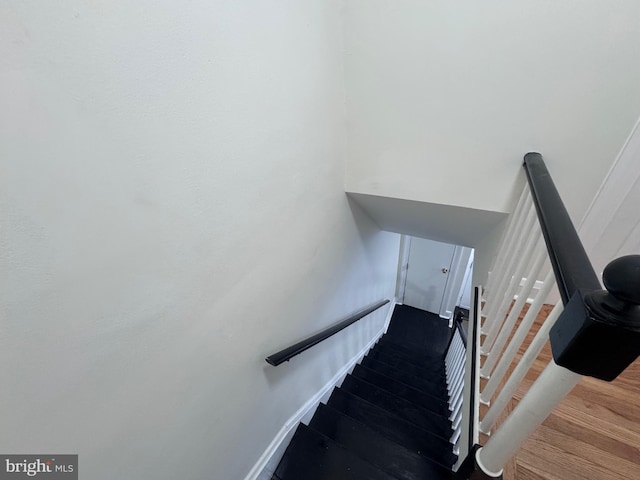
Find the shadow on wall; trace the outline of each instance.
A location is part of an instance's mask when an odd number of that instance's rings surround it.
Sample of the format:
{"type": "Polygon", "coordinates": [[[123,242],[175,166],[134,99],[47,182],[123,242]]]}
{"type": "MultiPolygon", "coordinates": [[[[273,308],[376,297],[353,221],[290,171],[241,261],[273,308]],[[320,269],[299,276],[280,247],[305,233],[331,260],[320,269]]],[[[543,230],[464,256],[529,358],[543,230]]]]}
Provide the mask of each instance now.
{"type": "MultiPolygon", "coordinates": [[[[417,305],[432,305],[440,302],[442,298],[437,298],[438,292],[435,286],[432,285],[427,287],[425,290],[423,286],[408,280],[407,281],[406,286],[406,290],[412,292],[413,298],[417,300],[417,305]]],[[[437,315],[440,312],[430,312],[437,315]]]]}
{"type": "MultiPolygon", "coordinates": [[[[290,360],[276,367],[266,364],[265,357],[324,330],[365,307],[384,298],[392,298],[395,286],[395,263],[399,246],[399,234],[382,231],[371,217],[354,201],[345,194],[336,208],[343,212],[342,225],[330,225],[315,242],[313,262],[318,262],[309,270],[308,275],[323,278],[323,289],[305,293],[309,302],[293,309],[297,322],[289,321],[290,329],[271,333],[273,339],[264,345],[268,350],[261,352],[262,371],[268,384],[273,388],[286,384],[299,368],[316,378],[329,379],[357,354],[382,328],[389,307],[382,308],[290,360]],[[324,262],[318,258],[326,255],[326,244],[336,241],[336,236],[341,235],[346,222],[349,230],[341,249],[330,257],[330,262],[324,262]],[[388,257],[395,262],[384,266],[385,259],[380,257],[383,250],[389,251],[388,257]],[[344,301],[345,292],[350,292],[348,303],[344,301]],[[384,276],[386,269],[390,275],[384,276]]],[[[283,315],[292,315],[291,305],[282,308],[283,315]]],[[[299,303],[294,292],[290,303],[299,303]]],[[[300,285],[301,295],[304,286],[300,285]]]]}
{"type": "MultiPolygon", "coordinates": [[[[345,194],[345,197],[355,225],[361,241],[366,244],[374,235],[383,233],[381,228],[373,218],[369,215],[365,209],[361,206],[349,195],[345,194]]],[[[371,262],[375,262],[376,258],[371,256],[367,259],[371,262]]]]}

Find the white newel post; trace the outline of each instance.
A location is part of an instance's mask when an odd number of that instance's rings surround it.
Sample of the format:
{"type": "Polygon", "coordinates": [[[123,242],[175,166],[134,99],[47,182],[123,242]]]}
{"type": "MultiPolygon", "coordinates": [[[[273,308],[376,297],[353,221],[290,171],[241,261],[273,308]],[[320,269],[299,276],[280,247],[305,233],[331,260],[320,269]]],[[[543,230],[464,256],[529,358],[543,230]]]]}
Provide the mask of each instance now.
{"type": "Polygon", "coordinates": [[[552,360],[535,382],[527,393],[511,414],[484,446],[476,452],[476,462],[485,474],[496,478],[500,477],[505,464],[519,450],[522,445],[536,429],[579,382],[582,376],[558,365],[552,360]]]}

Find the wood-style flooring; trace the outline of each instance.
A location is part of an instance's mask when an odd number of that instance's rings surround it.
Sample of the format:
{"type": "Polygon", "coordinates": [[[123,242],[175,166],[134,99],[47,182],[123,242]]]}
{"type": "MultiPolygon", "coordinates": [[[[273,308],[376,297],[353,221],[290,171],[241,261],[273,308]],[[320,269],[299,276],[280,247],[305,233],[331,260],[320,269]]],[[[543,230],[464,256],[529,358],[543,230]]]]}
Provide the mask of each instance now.
{"type": "MultiPolygon", "coordinates": [[[[535,432],[504,471],[504,480],[640,480],[640,361],[636,361],[620,376],[611,383],[585,377],[535,432]]],[[[507,413],[517,404],[551,359],[551,351],[548,343],[537,359],[507,408],[507,413]]],[[[533,328],[514,362],[518,361],[552,307],[545,305],[539,315],[533,328]]],[[[480,443],[487,442],[485,437],[480,443]]]]}

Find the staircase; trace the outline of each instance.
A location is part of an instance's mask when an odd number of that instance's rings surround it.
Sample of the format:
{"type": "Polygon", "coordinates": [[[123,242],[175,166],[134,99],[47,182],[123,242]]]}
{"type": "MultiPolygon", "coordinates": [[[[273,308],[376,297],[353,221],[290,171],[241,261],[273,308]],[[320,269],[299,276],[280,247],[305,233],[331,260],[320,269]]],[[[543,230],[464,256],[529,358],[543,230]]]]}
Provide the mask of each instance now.
{"type": "Polygon", "coordinates": [[[444,355],[451,333],[446,321],[433,314],[407,306],[396,306],[388,331],[339,387],[335,388],[326,404],[320,404],[308,426],[300,423],[272,479],[277,480],[414,480],[442,480],[452,478],[451,468],[457,459],[450,440],[452,432],[444,365],[444,355]]]}

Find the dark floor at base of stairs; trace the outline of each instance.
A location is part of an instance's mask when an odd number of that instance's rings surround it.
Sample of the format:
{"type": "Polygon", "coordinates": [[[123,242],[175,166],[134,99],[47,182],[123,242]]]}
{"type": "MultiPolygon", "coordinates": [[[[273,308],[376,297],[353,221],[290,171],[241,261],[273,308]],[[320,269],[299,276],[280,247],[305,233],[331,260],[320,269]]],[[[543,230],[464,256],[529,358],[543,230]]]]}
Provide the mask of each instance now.
{"type": "Polygon", "coordinates": [[[417,348],[421,350],[425,353],[429,353],[433,355],[443,355],[448,345],[452,330],[448,328],[448,321],[439,317],[439,315],[421,310],[407,305],[397,305],[394,310],[393,319],[385,336],[389,340],[409,348],[417,348]]]}
{"type": "Polygon", "coordinates": [[[434,314],[411,307],[397,305],[394,311],[388,331],[365,358],[332,394],[327,403],[319,406],[308,426],[300,424],[275,473],[272,480],[451,480],[451,468],[457,458],[452,452],[453,446],[449,441],[451,433],[446,385],[444,377],[444,354],[452,334],[447,321],[434,314]]]}

